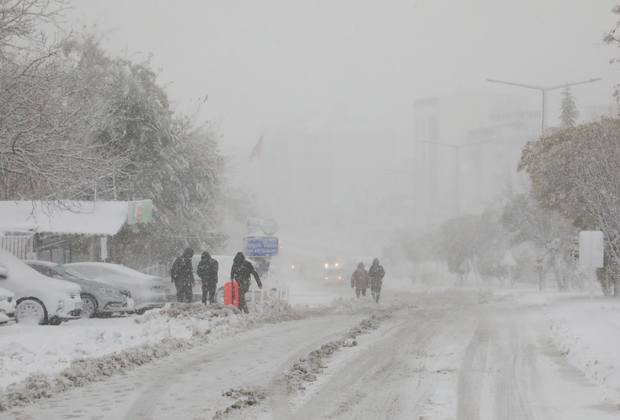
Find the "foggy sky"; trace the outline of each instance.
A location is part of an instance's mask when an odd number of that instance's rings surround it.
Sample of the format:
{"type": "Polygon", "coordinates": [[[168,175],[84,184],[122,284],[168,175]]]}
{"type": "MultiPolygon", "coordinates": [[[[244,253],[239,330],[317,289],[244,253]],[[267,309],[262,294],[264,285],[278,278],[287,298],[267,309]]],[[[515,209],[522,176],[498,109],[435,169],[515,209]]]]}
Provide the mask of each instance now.
{"type": "MultiPolygon", "coordinates": [[[[620,81],[619,68],[609,64],[609,60],[620,53],[614,46],[599,45],[603,32],[612,28],[617,18],[610,10],[619,0],[416,0],[321,0],[304,2],[280,0],[240,1],[179,0],[75,0],[70,22],[76,27],[84,24],[105,34],[104,48],[113,53],[152,55],[153,67],[161,69],[160,82],[168,85],[167,91],[180,110],[191,112],[208,95],[200,114],[203,118],[220,121],[223,151],[244,160],[266,126],[289,121],[309,112],[344,106],[380,121],[401,139],[404,147],[413,134],[413,100],[425,97],[454,94],[460,91],[477,90],[539,96],[538,92],[485,82],[490,78],[544,86],[603,77],[604,81],[573,88],[578,106],[611,102],[612,87],[620,81]]],[[[549,123],[556,124],[559,107],[558,92],[549,97],[549,123]]]]}

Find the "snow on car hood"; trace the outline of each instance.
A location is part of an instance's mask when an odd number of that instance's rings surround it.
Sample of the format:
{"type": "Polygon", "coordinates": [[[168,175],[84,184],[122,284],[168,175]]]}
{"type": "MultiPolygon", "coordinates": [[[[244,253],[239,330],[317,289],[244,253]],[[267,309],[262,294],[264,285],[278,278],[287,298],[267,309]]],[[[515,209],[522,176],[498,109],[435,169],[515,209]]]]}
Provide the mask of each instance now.
{"type": "Polygon", "coordinates": [[[78,285],[64,280],[50,278],[38,272],[10,253],[0,248],[0,266],[5,267],[8,271],[8,279],[4,280],[0,277],[0,287],[4,287],[17,294],[26,291],[35,289],[62,292],[69,294],[75,293],[79,294],[82,288],[78,285]]]}

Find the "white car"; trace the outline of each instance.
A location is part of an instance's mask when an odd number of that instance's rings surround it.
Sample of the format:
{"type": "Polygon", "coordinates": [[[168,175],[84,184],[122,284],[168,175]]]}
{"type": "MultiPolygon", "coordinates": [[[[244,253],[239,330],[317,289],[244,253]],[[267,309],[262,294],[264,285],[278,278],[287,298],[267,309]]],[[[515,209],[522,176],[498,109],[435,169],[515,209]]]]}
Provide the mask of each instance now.
{"type": "Polygon", "coordinates": [[[71,268],[88,277],[95,279],[100,278],[117,286],[123,287],[129,290],[134,303],[135,312],[141,314],[150,309],[159,308],[163,307],[166,302],[166,298],[165,287],[161,278],[144,274],[124,266],[116,264],[95,262],[66,263],[62,266],[71,268]]]}
{"type": "Polygon", "coordinates": [[[13,293],[6,289],[0,287],[0,324],[5,324],[9,321],[14,314],[16,306],[13,293]]]}
{"type": "Polygon", "coordinates": [[[82,302],[80,296],[81,289],[78,285],[63,280],[51,279],[41,274],[27,265],[12,254],[0,248],[0,287],[12,291],[16,303],[15,316],[15,321],[19,323],[24,322],[39,324],[59,325],[61,322],[81,317],[82,302]]]}

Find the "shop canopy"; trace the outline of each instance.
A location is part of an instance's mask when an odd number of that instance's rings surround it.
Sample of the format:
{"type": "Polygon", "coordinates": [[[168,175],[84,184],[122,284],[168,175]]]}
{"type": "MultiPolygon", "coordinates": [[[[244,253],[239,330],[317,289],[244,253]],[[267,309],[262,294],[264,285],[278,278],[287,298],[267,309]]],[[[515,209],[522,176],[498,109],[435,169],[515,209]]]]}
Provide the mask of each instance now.
{"type": "Polygon", "coordinates": [[[125,224],[143,223],[151,221],[152,215],[152,201],[148,200],[127,202],[107,201],[87,202],[83,201],[71,202],[43,203],[38,201],[0,201],[0,231],[60,234],[111,235],[116,235],[125,224]]]}

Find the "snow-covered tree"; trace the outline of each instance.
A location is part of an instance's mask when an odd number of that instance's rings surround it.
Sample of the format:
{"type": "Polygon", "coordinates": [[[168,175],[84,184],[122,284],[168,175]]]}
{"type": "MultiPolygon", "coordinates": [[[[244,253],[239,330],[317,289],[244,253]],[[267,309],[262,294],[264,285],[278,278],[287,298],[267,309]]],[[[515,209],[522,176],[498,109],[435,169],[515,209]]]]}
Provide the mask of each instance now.
{"type": "Polygon", "coordinates": [[[52,26],[61,18],[64,3],[47,0],[0,0],[0,199],[40,199],[50,201],[56,199],[79,199],[96,184],[98,179],[115,172],[114,168],[124,161],[124,155],[111,153],[90,141],[90,134],[93,130],[93,122],[99,121],[99,104],[92,101],[80,101],[78,97],[91,97],[93,78],[89,75],[80,73],[74,61],[62,53],[63,38],[56,42],[49,42],[40,28],[52,26]]]}
{"type": "MultiPolygon", "coordinates": [[[[620,21],[618,21],[615,27],[610,30],[609,32],[605,32],[603,36],[603,41],[609,44],[620,44],[620,35],[618,35],[618,31],[620,28],[620,21]]],[[[615,89],[614,94],[616,101],[620,103],[620,85],[616,85],[615,89]]],[[[620,5],[617,5],[612,8],[612,13],[617,14],[615,15],[620,15],[620,5]]],[[[620,58],[615,58],[610,61],[612,64],[620,61],[620,58]]]]}
{"type": "Polygon", "coordinates": [[[512,198],[505,206],[500,221],[506,230],[512,233],[512,242],[516,245],[529,241],[535,244],[540,248],[546,248],[554,239],[559,238],[565,242],[572,240],[577,233],[571,222],[556,212],[544,208],[529,194],[521,194],[512,198]]]}
{"type": "Polygon", "coordinates": [[[562,93],[561,108],[560,124],[560,128],[570,128],[574,127],[579,116],[579,112],[577,108],[575,103],[575,99],[570,90],[570,86],[567,86],[562,93]]]}
{"type": "Polygon", "coordinates": [[[225,239],[217,229],[218,215],[217,211],[224,161],[218,150],[216,134],[208,123],[197,124],[192,117],[174,114],[165,91],[157,82],[157,75],[150,67],[149,61],[135,62],[126,58],[111,57],[103,51],[94,37],[88,35],[66,46],[67,55],[77,57],[81,72],[94,75],[96,100],[102,107],[97,127],[92,136],[93,142],[110,153],[119,154],[128,158],[125,164],[114,178],[104,178],[98,185],[98,197],[105,199],[131,200],[152,199],[155,209],[154,222],[125,230],[111,245],[111,256],[117,261],[130,259],[136,261],[169,261],[186,247],[191,246],[197,249],[212,249],[225,239]]]}
{"type": "Polygon", "coordinates": [[[583,230],[602,230],[605,236],[607,251],[616,262],[620,261],[620,120],[611,118],[603,118],[595,122],[559,131],[527,145],[520,163],[520,169],[529,172],[532,182],[532,194],[544,208],[557,211],[573,222],[576,227],[583,230]]]}
{"type": "Polygon", "coordinates": [[[464,215],[448,220],[441,225],[439,247],[441,253],[447,263],[449,271],[461,277],[468,272],[468,259],[473,264],[483,278],[497,278],[501,280],[506,270],[501,265],[501,260],[507,250],[507,235],[497,220],[496,216],[489,211],[481,215],[464,215]]]}

